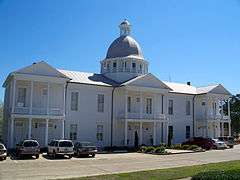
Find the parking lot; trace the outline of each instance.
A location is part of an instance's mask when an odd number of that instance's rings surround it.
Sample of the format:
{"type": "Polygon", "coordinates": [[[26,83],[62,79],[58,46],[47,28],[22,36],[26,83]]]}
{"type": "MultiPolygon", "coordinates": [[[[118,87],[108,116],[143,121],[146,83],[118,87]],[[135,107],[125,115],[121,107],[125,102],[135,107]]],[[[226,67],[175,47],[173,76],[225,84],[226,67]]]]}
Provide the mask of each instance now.
{"type": "Polygon", "coordinates": [[[66,159],[68,158],[49,159],[45,154],[38,159],[20,159],[22,160],[13,159],[13,160],[9,158],[5,161],[0,161],[0,179],[45,179],[66,178],[84,176],[96,175],[114,173],[126,172],[144,170],[166,168],[176,167],[183,166],[187,166],[210,163],[217,162],[235,160],[240,160],[240,145],[234,146],[234,149],[220,150],[215,150],[199,153],[180,154],[172,155],[155,155],[135,153],[104,154],[97,154],[95,158],[78,158],[66,159]]]}

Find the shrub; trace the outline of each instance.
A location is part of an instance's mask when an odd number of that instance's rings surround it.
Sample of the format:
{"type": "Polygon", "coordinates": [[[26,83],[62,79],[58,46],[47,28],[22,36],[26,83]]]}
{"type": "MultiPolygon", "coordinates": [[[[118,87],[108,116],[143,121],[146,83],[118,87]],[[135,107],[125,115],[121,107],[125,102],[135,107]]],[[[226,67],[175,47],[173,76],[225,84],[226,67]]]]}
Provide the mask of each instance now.
{"type": "Polygon", "coordinates": [[[175,144],[173,147],[173,149],[178,149],[178,150],[182,149],[182,148],[181,144],[175,144]]]}
{"type": "Polygon", "coordinates": [[[146,152],[147,147],[145,146],[141,146],[139,150],[141,152],[146,152]]]}
{"type": "Polygon", "coordinates": [[[150,147],[146,147],[145,152],[145,153],[149,153],[154,152],[155,148],[151,146],[150,147]]]}
{"type": "Polygon", "coordinates": [[[191,145],[185,145],[181,146],[183,150],[187,150],[190,146],[191,145]]]}
{"type": "Polygon", "coordinates": [[[156,147],[154,151],[155,153],[164,154],[166,153],[165,148],[164,146],[158,146],[160,147],[156,147]]]}
{"type": "Polygon", "coordinates": [[[191,180],[239,180],[240,178],[240,169],[235,169],[235,170],[219,171],[215,171],[203,172],[199,173],[191,178],[193,179],[191,180]]]}
{"type": "Polygon", "coordinates": [[[196,145],[190,145],[188,148],[188,150],[194,150],[200,147],[196,145]]]}

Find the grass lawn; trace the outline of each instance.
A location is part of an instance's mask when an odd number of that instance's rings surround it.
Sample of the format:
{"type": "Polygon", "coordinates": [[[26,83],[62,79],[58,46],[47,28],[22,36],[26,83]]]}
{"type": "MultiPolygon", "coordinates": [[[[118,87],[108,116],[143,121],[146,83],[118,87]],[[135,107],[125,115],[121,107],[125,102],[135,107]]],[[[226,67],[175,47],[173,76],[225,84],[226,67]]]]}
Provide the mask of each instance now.
{"type": "Polygon", "coordinates": [[[190,166],[174,168],[145,171],[133,172],[129,173],[125,173],[106,175],[94,176],[90,177],[72,178],[75,180],[136,180],[165,180],[169,180],[183,178],[187,177],[191,177],[201,172],[205,172],[219,170],[233,170],[238,171],[238,169],[240,174],[240,162],[239,160],[237,161],[231,161],[218,163],[214,163],[202,165],[190,166]]]}

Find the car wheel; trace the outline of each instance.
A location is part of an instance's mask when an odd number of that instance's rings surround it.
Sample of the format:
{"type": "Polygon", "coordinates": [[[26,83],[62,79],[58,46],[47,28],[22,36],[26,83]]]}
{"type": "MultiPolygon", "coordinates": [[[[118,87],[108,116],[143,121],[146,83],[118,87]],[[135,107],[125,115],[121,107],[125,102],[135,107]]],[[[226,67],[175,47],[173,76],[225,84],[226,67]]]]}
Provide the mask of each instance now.
{"type": "Polygon", "coordinates": [[[233,148],[233,146],[228,146],[231,148],[233,148]]]}
{"type": "Polygon", "coordinates": [[[40,158],[39,157],[39,154],[35,155],[36,159],[40,158]]]}
{"type": "Polygon", "coordinates": [[[67,156],[69,157],[70,160],[72,157],[72,155],[67,156]]]}
{"type": "Polygon", "coordinates": [[[95,154],[92,154],[93,159],[95,156],[95,154]]]}

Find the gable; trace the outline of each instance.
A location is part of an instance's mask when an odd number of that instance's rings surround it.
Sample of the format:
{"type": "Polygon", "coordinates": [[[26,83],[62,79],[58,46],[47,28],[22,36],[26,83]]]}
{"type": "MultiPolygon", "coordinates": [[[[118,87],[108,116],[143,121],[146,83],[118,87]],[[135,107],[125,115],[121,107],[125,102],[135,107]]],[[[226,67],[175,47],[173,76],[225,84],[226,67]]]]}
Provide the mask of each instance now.
{"type": "Polygon", "coordinates": [[[220,84],[214,88],[210,91],[209,92],[209,93],[218,94],[231,95],[231,93],[227,90],[220,84]]]}
{"type": "Polygon", "coordinates": [[[129,86],[146,87],[154,88],[167,89],[171,90],[171,88],[166,85],[166,84],[161,81],[156,77],[150,73],[142,76],[137,77],[122,84],[122,85],[129,86]]]}
{"type": "Polygon", "coordinates": [[[43,61],[39,61],[41,62],[34,63],[31,65],[18,70],[13,73],[22,74],[27,74],[36,75],[49,76],[65,78],[69,78],[63,74],[59,71],[51,66],[45,62],[43,61]]]}

